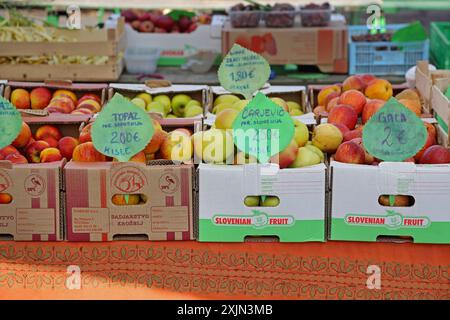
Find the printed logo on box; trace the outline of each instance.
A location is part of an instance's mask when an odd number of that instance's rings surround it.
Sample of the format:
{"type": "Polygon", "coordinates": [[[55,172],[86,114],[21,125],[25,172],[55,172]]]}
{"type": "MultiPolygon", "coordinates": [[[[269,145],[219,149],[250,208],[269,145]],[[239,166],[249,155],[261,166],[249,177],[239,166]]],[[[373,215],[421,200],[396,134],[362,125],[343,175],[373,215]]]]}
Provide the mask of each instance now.
{"type": "Polygon", "coordinates": [[[178,189],[179,185],[179,181],[177,177],[174,174],[170,173],[164,173],[160,178],[159,183],[159,187],[162,192],[171,194],[176,192],[178,189]]]}
{"type": "Polygon", "coordinates": [[[1,170],[0,171],[0,192],[2,192],[9,188],[12,184],[12,182],[10,177],[5,171],[1,170]]]}
{"type": "Polygon", "coordinates": [[[146,179],[144,174],[139,168],[129,166],[125,166],[120,168],[112,177],[112,183],[114,187],[121,191],[125,193],[134,193],[142,189],[146,183],[146,179]]]}
{"type": "Polygon", "coordinates": [[[45,190],[46,188],[45,180],[42,176],[35,174],[31,174],[25,179],[24,184],[25,191],[30,195],[34,197],[40,196],[45,190]]]}
{"type": "Polygon", "coordinates": [[[216,215],[212,218],[215,225],[228,226],[252,226],[258,228],[262,228],[270,226],[289,226],[294,224],[295,220],[292,216],[272,216],[264,212],[257,210],[252,210],[253,216],[247,216],[225,215],[216,215]]]}
{"type": "Polygon", "coordinates": [[[387,215],[366,215],[350,214],[346,215],[344,220],[347,225],[372,226],[378,227],[382,226],[386,227],[390,229],[411,228],[427,228],[431,225],[431,221],[426,217],[420,217],[404,216],[400,213],[393,210],[387,210],[387,215]]]}

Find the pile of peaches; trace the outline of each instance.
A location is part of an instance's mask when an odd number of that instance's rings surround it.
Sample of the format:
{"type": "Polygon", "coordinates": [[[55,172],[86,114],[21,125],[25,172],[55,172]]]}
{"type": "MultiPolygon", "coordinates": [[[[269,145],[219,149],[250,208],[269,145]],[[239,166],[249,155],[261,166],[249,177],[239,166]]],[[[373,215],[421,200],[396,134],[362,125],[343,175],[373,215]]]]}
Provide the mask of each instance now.
{"type": "MultiPolygon", "coordinates": [[[[364,126],[373,115],[384,106],[385,102],[394,94],[390,83],[383,79],[378,79],[371,75],[355,75],[347,78],[342,85],[331,85],[324,88],[319,92],[317,98],[318,106],[313,109],[316,115],[327,113],[328,117],[327,124],[322,124],[316,127],[314,131],[315,137],[321,132],[327,132],[327,138],[316,138],[323,146],[323,151],[334,155],[334,159],[341,162],[359,164],[369,164],[376,165],[381,161],[368,153],[365,149],[362,142],[362,134],[364,126]]],[[[425,145],[415,156],[405,160],[422,164],[429,164],[450,163],[450,151],[442,146],[437,145],[436,129],[431,123],[423,122],[428,134],[425,145]]],[[[395,96],[398,101],[418,116],[422,115],[422,109],[420,97],[417,91],[412,89],[406,89],[395,96]]]]}
{"type": "Polygon", "coordinates": [[[60,89],[56,90],[52,93],[47,87],[36,87],[29,92],[25,89],[21,88],[14,89],[11,94],[10,101],[17,109],[24,109],[45,110],[49,113],[78,114],[78,115],[87,114],[94,114],[101,111],[101,99],[95,94],[91,93],[87,93],[83,95],[78,99],[77,95],[72,91],[64,89],[60,89]]]}

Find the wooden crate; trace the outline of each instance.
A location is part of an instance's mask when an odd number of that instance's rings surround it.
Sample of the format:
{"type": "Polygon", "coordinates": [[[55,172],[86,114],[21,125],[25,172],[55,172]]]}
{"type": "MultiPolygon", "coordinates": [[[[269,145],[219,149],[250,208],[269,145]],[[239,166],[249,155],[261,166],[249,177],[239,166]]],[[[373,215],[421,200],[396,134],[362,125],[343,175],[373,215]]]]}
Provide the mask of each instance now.
{"type": "Polygon", "coordinates": [[[21,42],[13,41],[0,43],[0,57],[9,56],[39,56],[43,55],[84,56],[109,56],[108,62],[102,65],[66,64],[53,65],[47,64],[0,64],[0,78],[11,80],[24,81],[65,80],[94,82],[99,81],[113,81],[118,79],[123,69],[123,53],[125,46],[124,19],[119,19],[116,29],[87,29],[79,30],[55,29],[54,31],[56,36],[64,36],[71,39],[77,39],[73,42],[21,42]]]}

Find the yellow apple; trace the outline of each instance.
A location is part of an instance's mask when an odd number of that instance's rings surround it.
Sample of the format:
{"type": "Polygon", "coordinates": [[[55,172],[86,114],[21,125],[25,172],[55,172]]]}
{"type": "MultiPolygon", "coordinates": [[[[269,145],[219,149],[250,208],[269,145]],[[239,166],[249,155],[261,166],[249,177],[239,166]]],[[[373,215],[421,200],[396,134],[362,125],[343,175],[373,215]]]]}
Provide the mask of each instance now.
{"type": "Polygon", "coordinates": [[[135,97],[138,98],[139,98],[145,101],[147,106],[149,104],[152,102],[152,97],[149,93],[143,92],[144,93],[140,93],[135,97]]]}
{"type": "Polygon", "coordinates": [[[214,123],[216,128],[221,129],[232,129],[232,127],[233,123],[237,116],[238,116],[239,112],[234,109],[226,109],[224,110],[219,112],[216,116],[215,123],[214,123]]]}
{"type": "Polygon", "coordinates": [[[310,149],[306,147],[300,147],[298,151],[296,158],[293,163],[288,167],[293,168],[299,168],[314,165],[321,163],[321,159],[320,158],[315,152],[310,149]]]}
{"type": "Polygon", "coordinates": [[[144,110],[146,110],[146,103],[143,99],[139,98],[134,98],[131,100],[131,104],[132,103],[140,108],[144,110]]]}
{"type": "Polygon", "coordinates": [[[299,103],[292,101],[288,101],[285,103],[287,103],[289,110],[289,111],[296,110],[301,110],[301,107],[299,103]]]}
{"type": "Polygon", "coordinates": [[[209,130],[196,132],[192,137],[194,145],[195,154],[198,158],[203,160],[207,163],[225,164],[226,163],[231,162],[229,158],[233,155],[234,149],[234,144],[232,135],[229,131],[220,129],[211,129],[209,130]]]}
{"type": "Polygon", "coordinates": [[[302,147],[308,142],[309,138],[309,131],[306,125],[300,121],[296,120],[294,120],[295,130],[294,138],[297,143],[298,147],[302,147]]]}
{"type": "Polygon", "coordinates": [[[264,201],[261,201],[261,206],[264,207],[275,207],[279,205],[280,201],[278,197],[274,196],[267,196],[264,201]]]}
{"type": "Polygon", "coordinates": [[[260,198],[257,196],[247,196],[244,200],[244,204],[248,207],[255,207],[259,206],[259,202],[260,198]]]}
{"type": "Polygon", "coordinates": [[[214,107],[222,103],[226,103],[230,105],[232,105],[236,102],[240,100],[240,98],[234,95],[230,94],[222,94],[224,95],[219,95],[214,101],[213,105],[214,107]]]}

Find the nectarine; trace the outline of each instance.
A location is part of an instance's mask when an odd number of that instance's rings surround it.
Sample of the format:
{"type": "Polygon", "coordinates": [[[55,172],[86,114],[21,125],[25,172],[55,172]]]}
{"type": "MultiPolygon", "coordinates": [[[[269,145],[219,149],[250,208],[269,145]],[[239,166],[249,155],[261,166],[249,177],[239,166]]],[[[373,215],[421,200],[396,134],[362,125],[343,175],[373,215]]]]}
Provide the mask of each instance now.
{"type": "Polygon", "coordinates": [[[356,112],[359,115],[362,111],[366,103],[366,97],[361,92],[354,89],[350,89],[342,93],[339,99],[338,103],[351,106],[356,112]]]}
{"type": "Polygon", "coordinates": [[[49,144],[46,142],[41,140],[37,140],[27,145],[25,149],[25,154],[30,163],[40,163],[41,161],[41,152],[45,149],[50,148],[49,144]]]}
{"type": "Polygon", "coordinates": [[[20,132],[16,138],[12,143],[12,147],[13,146],[20,149],[21,148],[25,147],[28,144],[31,137],[31,131],[29,126],[24,122],[22,122],[22,128],[20,132]]]}
{"type": "Polygon", "coordinates": [[[29,109],[30,107],[30,97],[29,92],[24,89],[20,89],[20,88],[12,91],[10,99],[11,103],[18,109],[29,109]]]}
{"type": "Polygon", "coordinates": [[[423,164],[449,164],[450,162],[450,151],[446,148],[442,146],[438,145],[435,145],[428,147],[424,152],[420,159],[420,163],[423,164]]]}
{"type": "Polygon", "coordinates": [[[41,161],[43,163],[54,162],[62,160],[63,157],[62,156],[59,149],[55,148],[47,148],[43,150],[42,151],[40,155],[41,161]]]}
{"type": "Polygon", "coordinates": [[[73,152],[75,148],[79,143],[77,139],[72,137],[67,136],[62,138],[58,141],[58,149],[60,150],[62,157],[66,158],[68,161],[72,159],[73,152]]]}
{"type": "Polygon", "coordinates": [[[384,106],[385,102],[384,100],[376,99],[368,99],[367,102],[364,107],[362,113],[362,123],[364,124],[378,111],[384,106]]]}
{"type": "Polygon", "coordinates": [[[72,160],[78,162],[102,162],[106,161],[106,157],[102,154],[96,150],[92,142],[86,142],[76,146],[74,150],[72,160]]]}
{"type": "Polygon", "coordinates": [[[42,109],[46,108],[50,101],[52,97],[50,90],[45,87],[39,87],[33,89],[30,94],[31,108],[34,109],[42,109]]]}
{"type": "Polygon", "coordinates": [[[357,143],[353,141],[348,141],[341,144],[337,149],[336,153],[334,157],[336,161],[353,164],[365,164],[365,152],[363,148],[357,143]]]}
{"type": "Polygon", "coordinates": [[[387,101],[390,97],[392,97],[393,92],[392,85],[387,80],[381,79],[375,79],[371,81],[370,81],[367,86],[365,90],[365,94],[367,98],[374,99],[378,99],[387,101]]]}
{"type": "Polygon", "coordinates": [[[337,105],[337,106],[333,108],[330,112],[328,116],[328,121],[331,123],[340,123],[344,125],[351,130],[355,128],[358,119],[358,115],[354,108],[350,106],[346,105],[337,105]]]}

